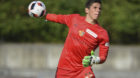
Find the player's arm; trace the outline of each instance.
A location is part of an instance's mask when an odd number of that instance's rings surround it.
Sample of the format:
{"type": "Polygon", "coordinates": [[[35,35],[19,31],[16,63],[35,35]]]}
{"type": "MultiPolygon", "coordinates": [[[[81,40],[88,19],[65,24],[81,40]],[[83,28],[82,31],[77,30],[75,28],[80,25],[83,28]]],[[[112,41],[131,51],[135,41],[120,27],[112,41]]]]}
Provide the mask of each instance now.
{"type": "Polygon", "coordinates": [[[83,60],[82,61],[83,66],[86,67],[90,66],[94,64],[99,64],[104,63],[107,57],[109,48],[109,38],[107,33],[105,32],[102,36],[101,34],[99,45],[99,56],[95,56],[93,52],[91,50],[91,55],[89,56],[85,56],[83,60]]]}
{"type": "Polygon", "coordinates": [[[105,62],[108,55],[109,45],[109,39],[108,35],[105,35],[101,40],[99,44],[99,51],[100,63],[104,63],[105,62]]]}
{"type": "Polygon", "coordinates": [[[56,23],[67,24],[69,22],[70,22],[71,15],[64,15],[58,14],[60,15],[55,14],[51,14],[47,13],[45,16],[45,19],[49,21],[56,22],[56,23]]]}

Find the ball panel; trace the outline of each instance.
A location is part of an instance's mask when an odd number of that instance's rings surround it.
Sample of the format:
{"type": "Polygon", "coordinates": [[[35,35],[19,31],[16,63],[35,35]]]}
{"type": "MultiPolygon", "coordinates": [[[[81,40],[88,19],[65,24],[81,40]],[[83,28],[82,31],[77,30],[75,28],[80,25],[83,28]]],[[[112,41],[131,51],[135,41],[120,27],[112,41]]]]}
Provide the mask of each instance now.
{"type": "Polygon", "coordinates": [[[41,13],[40,17],[43,16],[45,11],[43,10],[41,13]]]}
{"type": "Polygon", "coordinates": [[[40,6],[42,6],[42,4],[40,3],[36,3],[40,6]]]}
{"type": "Polygon", "coordinates": [[[31,14],[35,17],[38,17],[38,15],[33,13],[31,14]]]}
{"type": "Polygon", "coordinates": [[[30,10],[31,8],[31,10],[35,8],[34,7],[36,3],[33,3],[31,6],[30,10]]]}

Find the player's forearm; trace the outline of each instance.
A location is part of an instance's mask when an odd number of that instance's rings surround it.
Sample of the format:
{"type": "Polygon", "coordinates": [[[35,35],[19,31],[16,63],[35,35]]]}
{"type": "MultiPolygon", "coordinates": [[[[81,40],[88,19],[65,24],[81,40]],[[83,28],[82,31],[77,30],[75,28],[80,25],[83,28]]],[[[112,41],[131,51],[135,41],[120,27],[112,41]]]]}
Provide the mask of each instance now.
{"type": "Polygon", "coordinates": [[[47,13],[45,19],[49,21],[56,22],[57,23],[66,24],[66,15],[61,15],[51,14],[47,13]]]}
{"type": "Polygon", "coordinates": [[[105,62],[107,57],[103,56],[98,57],[100,58],[100,63],[98,64],[101,64],[105,62]]]}
{"type": "Polygon", "coordinates": [[[54,22],[58,22],[57,17],[57,15],[55,14],[51,14],[47,13],[45,17],[46,20],[54,22]]]}
{"type": "Polygon", "coordinates": [[[105,49],[100,49],[99,53],[100,63],[100,64],[105,62],[107,58],[108,54],[108,49],[110,48],[103,48],[105,49]]]}

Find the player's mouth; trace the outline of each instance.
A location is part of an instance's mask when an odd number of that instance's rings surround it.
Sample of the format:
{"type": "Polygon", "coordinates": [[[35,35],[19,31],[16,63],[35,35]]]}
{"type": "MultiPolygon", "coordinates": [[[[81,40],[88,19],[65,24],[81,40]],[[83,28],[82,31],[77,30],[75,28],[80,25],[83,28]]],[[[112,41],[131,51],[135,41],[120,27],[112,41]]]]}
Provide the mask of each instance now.
{"type": "Polygon", "coordinates": [[[93,13],[96,15],[99,15],[101,13],[98,11],[93,13]]]}
{"type": "Polygon", "coordinates": [[[98,14],[93,14],[98,17],[100,15],[98,14]]]}
{"type": "Polygon", "coordinates": [[[98,16],[100,14],[94,14],[98,16]]]}

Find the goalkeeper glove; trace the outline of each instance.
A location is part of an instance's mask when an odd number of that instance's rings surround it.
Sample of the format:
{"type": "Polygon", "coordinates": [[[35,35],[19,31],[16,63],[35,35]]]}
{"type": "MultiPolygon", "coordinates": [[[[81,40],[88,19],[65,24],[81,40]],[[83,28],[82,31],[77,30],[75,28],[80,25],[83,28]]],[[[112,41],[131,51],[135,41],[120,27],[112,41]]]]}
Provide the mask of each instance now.
{"type": "Polygon", "coordinates": [[[91,56],[85,56],[83,60],[82,61],[83,66],[86,67],[94,65],[92,64],[96,64],[100,63],[100,58],[96,56],[95,56],[93,51],[91,51],[91,56]]]}

